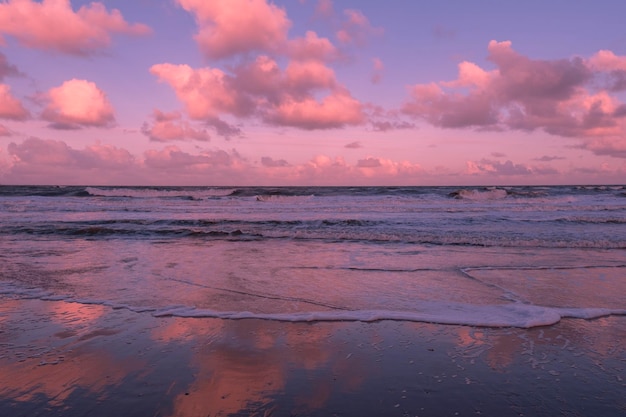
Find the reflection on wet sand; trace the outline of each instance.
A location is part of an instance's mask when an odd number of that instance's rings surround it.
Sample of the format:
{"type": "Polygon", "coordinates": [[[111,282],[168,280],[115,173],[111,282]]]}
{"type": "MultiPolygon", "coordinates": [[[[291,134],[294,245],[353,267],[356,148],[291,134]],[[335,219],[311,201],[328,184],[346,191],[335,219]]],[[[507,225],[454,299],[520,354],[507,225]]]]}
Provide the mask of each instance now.
{"type": "Polygon", "coordinates": [[[478,414],[489,415],[578,414],[616,416],[623,414],[626,404],[623,398],[626,318],[610,317],[592,321],[564,320],[555,326],[531,329],[494,329],[385,321],[374,323],[283,323],[258,320],[233,321],[214,319],[156,318],[147,313],[57,301],[25,300],[4,300],[0,304],[0,415],[22,416],[43,415],[152,415],[156,416],[299,415],[431,415],[478,414]]]}
{"type": "Polygon", "coordinates": [[[83,305],[72,303],[46,302],[30,300],[0,302],[0,311],[4,321],[2,335],[1,376],[2,398],[23,404],[33,401],[44,401],[47,407],[58,407],[63,408],[66,401],[79,390],[99,401],[106,399],[100,395],[110,387],[119,384],[130,372],[143,368],[146,364],[134,359],[115,357],[114,353],[105,347],[100,349],[94,339],[102,336],[118,334],[117,330],[103,327],[97,322],[111,311],[103,306],[83,305]],[[88,341],[92,342],[89,346],[85,345],[88,341]]]}
{"type": "MultiPolygon", "coordinates": [[[[225,322],[220,337],[193,349],[192,366],[196,380],[188,387],[186,392],[178,395],[174,402],[174,415],[180,416],[208,414],[213,415],[229,415],[246,410],[253,412],[268,412],[281,408],[272,400],[287,388],[288,384],[295,382],[309,386],[305,393],[301,393],[293,400],[299,409],[315,409],[322,408],[332,389],[344,390],[353,388],[360,381],[359,372],[352,372],[347,366],[347,361],[337,357],[331,349],[326,348],[338,326],[324,326],[309,325],[285,326],[279,323],[254,320],[236,322],[225,322]],[[328,375],[351,375],[342,383],[333,385],[326,379],[328,375]],[[324,376],[321,381],[315,372],[323,369],[324,376]],[[294,381],[294,375],[302,375],[303,381],[294,381]]],[[[187,327],[189,319],[174,319],[167,328],[187,327]]]]}

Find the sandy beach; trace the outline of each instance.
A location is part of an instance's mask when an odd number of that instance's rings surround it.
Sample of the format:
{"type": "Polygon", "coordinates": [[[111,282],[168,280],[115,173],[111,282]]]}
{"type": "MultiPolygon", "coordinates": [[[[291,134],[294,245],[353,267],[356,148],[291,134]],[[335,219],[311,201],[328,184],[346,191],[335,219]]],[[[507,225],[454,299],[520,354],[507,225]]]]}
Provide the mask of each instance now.
{"type": "Polygon", "coordinates": [[[624,395],[626,358],[623,342],[626,331],[626,316],[612,316],[591,321],[566,319],[554,326],[529,329],[500,329],[387,321],[374,322],[286,323],[258,320],[232,320],[164,317],[101,306],[58,301],[4,299],[0,305],[0,415],[13,416],[347,416],[367,415],[388,416],[622,416],[626,410],[624,395]]]}

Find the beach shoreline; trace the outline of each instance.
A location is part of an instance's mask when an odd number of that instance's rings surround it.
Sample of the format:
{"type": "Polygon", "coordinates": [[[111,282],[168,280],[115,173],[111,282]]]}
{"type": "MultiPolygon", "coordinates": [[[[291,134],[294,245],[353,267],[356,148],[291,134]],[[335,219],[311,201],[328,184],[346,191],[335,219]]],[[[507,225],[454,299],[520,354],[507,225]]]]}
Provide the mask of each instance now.
{"type": "Polygon", "coordinates": [[[612,316],[594,320],[566,319],[555,325],[530,329],[490,328],[395,321],[312,323],[284,323],[254,319],[230,320],[203,318],[154,317],[148,312],[139,313],[105,306],[55,301],[6,298],[0,301],[0,348],[0,415],[126,416],[327,415],[423,415],[497,415],[501,416],[542,415],[619,416],[626,410],[626,402],[620,394],[624,388],[626,316],[612,316]]]}

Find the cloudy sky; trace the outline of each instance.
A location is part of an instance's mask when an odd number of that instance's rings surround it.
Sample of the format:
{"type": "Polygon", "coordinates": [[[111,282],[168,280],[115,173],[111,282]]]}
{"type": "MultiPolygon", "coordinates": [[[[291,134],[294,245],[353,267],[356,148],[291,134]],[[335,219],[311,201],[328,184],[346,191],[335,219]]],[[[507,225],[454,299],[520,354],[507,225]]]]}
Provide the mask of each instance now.
{"type": "Polygon", "coordinates": [[[496,0],[105,0],[98,2],[75,0],[0,0],[0,184],[182,185],[386,185],[616,184],[626,181],[626,2],[607,0],[496,0]]]}

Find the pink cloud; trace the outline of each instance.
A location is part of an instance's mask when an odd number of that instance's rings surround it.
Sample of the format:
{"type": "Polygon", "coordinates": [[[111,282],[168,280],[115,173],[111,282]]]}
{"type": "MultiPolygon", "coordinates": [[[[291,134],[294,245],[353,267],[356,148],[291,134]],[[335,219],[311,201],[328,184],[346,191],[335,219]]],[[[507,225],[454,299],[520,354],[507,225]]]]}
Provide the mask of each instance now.
{"type": "Polygon", "coordinates": [[[484,159],[478,162],[472,161],[467,161],[467,170],[468,174],[476,174],[487,173],[497,175],[528,175],[532,174],[532,170],[524,164],[514,164],[509,160],[503,163],[498,161],[484,159]]]}
{"type": "Polygon", "coordinates": [[[292,171],[287,173],[281,172],[281,176],[291,182],[300,182],[316,184],[326,184],[330,181],[337,181],[337,178],[344,178],[352,176],[353,170],[342,157],[337,157],[333,158],[325,155],[318,155],[307,162],[303,164],[295,166],[292,171]]]}
{"type": "Polygon", "coordinates": [[[261,158],[261,164],[265,167],[275,168],[278,167],[287,167],[291,165],[285,160],[283,159],[276,160],[270,157],[265,156],[261,158]]]}
{"type": "Polygon", "coordinates": [[[620,68],[621,59],[605,51],[588,61],[578,58],[555,60],[533,60],[518,53],[511,48],[511,43],[490,41],[488,59],[496,65],[496,70],[487,71],[472,63],[464,62],[459,65],[459,75],[457,80],[415,85],[410,88],[411,98],[402,108],[405,114],[424,120],[436,126],[451,128],[462,128],[471,127],[483,129],[500,130],[508,129],[529,131],[541,129],[551,134],[568,137],[592,138],[603,137],[613,141],[623,141],[626,134],[624,119],[626,106],[607,90],[597,90],[596,78],[603,75],[597,71],[615,70],[620,68]]]}
{"type": "Polygon", "coordinates": [[[214,59],[226,58],[240,53],[259,52],[271,52],[283,48],[287,40],[287,32],[291,25],[284,10],[264,0],[176,0],[187,11],[193,14],[199,29],[195,39],[203,53],[208,57],[214,59]]]}
{"type": "Polygon", "coordinates": [[[296,127],[309,130],[338,128],[348,125],[358,125],[364,122],[364,116],[361,103],[346,93],[340,92],[336,92],[327,96],[321,101],[311,98],[300,100],[287,99],[271,110],[267,117],[268,121],[279,125],[296,127]]]}
{"type": "Polygon", "coordinates": [[[175,91],[179,100],[183,102],[190,117],[194,119],[201,119],[217,117],[222,113],[228,113],[243,116],[251,113],[253,105],[245,95],[239,93],[232,85],[232,78],[219,69],[209,68],[193,69],[187,65],[177,65],[166,63],[152,66],[150,72],[158,77],[162,81],[167,82],[175,91]]]}
{"type": "Polygon", "coordinates": [[[192,140],[207,141],[211,138],[205,129],[196,129],[191,126],[189,122],[182,120],[182,115],[178,112],[165,113],[155,109],[153,114],[154,124],[150,125],[146,123],[142,126],[141,131],[153,141],[164,142],[178,140],[192,140]]]}
{"type": "Polygon", "coordinates": [[[115,184],[142,183],[141,176],[137,170],[137,164],[135,159],[127,150],[104,144],[97,143],[80,150],[72,148],[62,141],[46,140],[32,137],[19,144],[10,143],[7,149],[10,159],[4,170],[3,181],[15,184],[115,184]]]}
{"type": "Polygon", "coordinates": [[[148,150],[143,154],[142,172],[149,177],[152,183],[161,184],[197,184],[201,185],[214,184],[234,185],[241,184],[258,183],[259,178],[253,167],[235,150],[227,151],[219,149],[213,150],[204,150],[196,154],[185,152],[176,146],[170,145],[161,150],[148,150]]]}
{"type": "MultiPolygon", "coordinates": [[[[256,119],[278,125],[309,129],[339,128],[364,122],[363,106],[337,81],[335,73],[328,63],[342,58],[342,54],[329,39],[321,37],[315,32],[307,31],[303,37],[289,39],[288,33],[291,23],[283,9],[266,0],[218,0],[209,2],[197,0],[177,0],[181,7],[194,16],[199,29],[195,38],[206,56],[213,59],[239,58],[226,68],[207,67],[194,69],[189,66],[164,63],[152,66],[150,70],[159,80],[170,85],[191,119],[201,121],[214,128],[220,135],[228,137],[242,134],[241,130],[233,121],[256,119]]],[[[377,31],[362,13],[349,9],[343,27],[347,43],[355,43],[377,31]]],[[[317,5],[328,12],[332,8],[332,2],[322,2],[317,5]]]]}
{"type": "Polygon", "coordinates": [[[332,90],[337,87],[337,83],[334,71],[325,65],[317,61],[291,61],[285,71],[285,81],[284,86],[289,94],[296,96],[308,95],[313,90],[319,89],[324,90],[332,90]]]}
{"type": "Polygon", "coordinates": [[[602,71],[626,71],[626,56],[619,56],[615,55],[612,51],[608,50],[601,50],[589,59],[589,65],[593,68],[602,71]]]}
{"type": "Polygon", "coordinates": [[[145,24],[131,24],[126,22],[119,10],[115,9],[109,12],[102,3],[96,2],[81,7],[77,12],[73,11],[69,0],[44,0],[40,2],[25,0],[10,0],[0,5],[0,34],[13,36],[22,44],[29,47],[78,55],[88,55],[110,46],[112,33],[119,33],[133,35],[145,35],[151,31],[145,24]]]}
{"type": "Polygon", "coordinates": [[[414,129],[416,128],[415,124],[406,121],[394,120],[371,120],[370,122],[373,131],[378,132],[386,132],[394,130],[414,129]]]}
{"type": "Polygon", "coordinates": [[[379,158],[369,157],[368,158],[359,160],[356,166],[360,168],[376,168],[381,166],[382,165],[379,158]]]}
{"type": "Polygon", "coordinates": [[[235,170],[244,166],[245,162],[236,151],[229,153],[223,150],[208,151],[204,151],[199,154],[191,154],[181,150],[179,147],[171,145],[161,150],[149,150],[144,153],[144,165],[149,168],[174,172],[204,172],[210,169],[218,167],[223,169],[228,168],[235,170]]]}
{"type": "Polygon", "coordinates": [[[135,162],[135,157],[129,153],[126,149],[118,148],[114,146],[107,144],[96,143],[96,144],[86,147],[84,151],[82,151],[83,157],[90,161],[89,162],[88,166],[93,167],[93,166],[111,168],[127,167],[135,162]]]}
{"type": "Polygon", "coordinates": [[[357,162],[356,169],[357,167],[363,176],[370,178],[394,178],[406,176],[409,177],[413,177],[425,174],[425,172],[419,164],[414,164],[407,161],[394,161],[389,159],[370,156],[357,162]]]}
{"type": "Polygon", "coordinates": [[[228,83],[234,90],[254,96],[263,97],[270,101],[274,101],[279,100],[280,95],[282,94],[283,72],[275,60],[265,55],[260,55],[252,62],[245,62],[237,66],[232,69],[232,74],[228,76],[228,83]]]}
{"type": "Polygon", "coordinates": [[[405,119],[401,113],[396,110],[387,110],[379,106],[368,104],[365,107],[368,114],[369,122],[372,131],[379,132],[386,132],[394,130],[416,129],[418,127],[412,122],[405,119]]]}
{"type": "Polygon", "coordinates": [[[621,137],[603,137],[593,138],[582,143],[579,147],[590,151],[597,155],[606,155],[615,157],[626,158],[626,136],[621,137]]]}
{"type": "Polygon", "coordinates": [[[72,150],[62,141],[44,140],[37,138],[29,138],[20,144],[12,143],[8,144],[8,150],[9,154],[14,156],[18,164],[47,165],[70,165],[73,159],[72,154],[72,150]]]}
{"type": "Polygon", "coordinates": [[[83,127],[108,127],[114,123],[114,111],[104,92],[97,87],[95,83],[85,80],[73,79],[65,82],[60,86],[50,89],[47,95],[48,102],[42,114],[43,118],[52,123],[52,127],[60,129],[77,129],[83,127]]]}
{"type": "Polygon", "coordinates": [[[172,87],[192,119],[203,120],[212,125],[223,116],[231,116],[241,119],[256,117],[274,124],[309,129],[319,129],[338,128],[352,124],[364,123],[363,105],[352,97],[336,80],[334,71],[319,61],[291,61],[285,70],[281,70],[276,62],[267,56],[259,56],[254,62],[246,62],[234,68],[232,74],[213,68],[193,69],[186,65],[159,64],[152,67],[151,72],[172,87]]]}
{"type": "MultiPolygon", "coordinates": [[[[564,59],[551,61],[539,60],[532,60],[514,51],[509,41],[502,42],[490,41],[488,48],[489,53],[488,59],[497,65],[500,77],[492,83],[501,97],[507,101],[517,100],[523,101],[527,108],[534,104],[532,100],[559,101],[573,97],[584,83],[590,80],[591,75],[590,71],[581,58],[564,59]]],[[[542,107],[540,102],[537,107],[542,107]]]]}
{"type": "Polygon", "coordinates": [[[20,101],[12,95],[9,86],[5,84],[0,84],[0,118],[4,119],[23,120],[29,117],[29,113],[24,107],[20,101]]]}
{"type": "Polygon", "coordinates": [[[472,175],[509,176],[519,176],[542,175],[554,175],[559,173],[559,171],[553,168],[546,166],[531,166],[524,164],[516,164],[509,160],[503,162],[486,159],[483,159],[479,161],[468,161],[466,162],[468,174],[472,175]]]}
{"type": "Polygon", "coordinates": [[[605,86],[606,89],[617,92],[626,90],[626,56],[617,56],[611,51],[605,50],[601,50],[588,60],[588,66],[593,70],[602,74],[596,77],[600,79],[600,83],[605,86]]]}
{"type": "Polygon", "coordinates": [[[358,162],[354,165],[348,163],[341,157],[331,157],[324,155],[319,155],[305,163],[294,166],[288,171],[281,169],[280,176],[289,183],[296,183],[300,182],[321,185],[352,184],[370,184],[374,183],[387,184],[414,182],[428,174],[418,165],[405,161],[394,161],[383,158],[370,156],[358,162]]]}
{"type": "Polygon", "coordinates": [[[336,47],[326,38],[320,38],[314,31],[307,31],[304,38],[297,38],[289,41],[288,46],[288,55],[292,58],[298,60],[317,60],[326,62],[336,60],[340,57],[340,54],[336,47]]]}
{"type": "Polygon", "coordinates": [[[403,110],[406,114],[423,119],[436,126],[452,128],[457,127],[480,126],[498,127],[499,115],[495,104],[488,95],[476,94],[463,95],[459,93],[447,93],[438,84],[432,83],[431,84],[417,85],[411,88],[412,100],[404,105],[403,110]]]}
{"type": "Polygon", "coordinates": [[[567,158],[556,156],[545,155],[543,156],[538,158],[534,158],[534,160],[544,162],[550,162],[556,160],[563,160],[567,158]]]}
{"type": "Polygon", "coordinates": [[[10,143],[7,148],[8,158],[0,158],[0,178],[3,182],[17,184],[108,184],[117,185],[132,184],[202,184],[219,182],[223,184],[242,183],[255,178],[253,168],[234,150],[229,152],[221,150],[205,151],[195,154],[186,153],[175,146],[168,146],[161,150],[149,150],[144,153],[143,158],[137,158],[124,149],[105,144],[97,143],[82,149],[73,148],[62,141],[29,138],[20,143],[10,143]]]}
{"type": "Polygon", "coordinates": [[[498,75],[498,70],[488,71],[484,70],[474,63],[465,61],[458,64],[459,74],[458,79],[450,82],[442,82],[441,85],[448,87],[458,87],[481,88],[486,88],[498,75]]]}
{"type": "Polygon", "coordinates": [[[338,40],[344,44],[363,44],[369,37],[382,34],[383,28],[373,27],[366,16],[360,11],[352,9],[348,9],[344,11],[345,19],[337,33],[336,34],[338,40]]]}
{"type": "Polygon", "coordinates": [[[81,150],[77,150],[70,147],[63,141],[45,140],[37,138],[28,138],[20,144],[12,143],[8,144],[8,152],[13,158],[17,166],[60,166],[68,168],[93,169],[106,169],[124,167],[133,163],[134,158],[128,151],[109,145],[96,144],[81,150]]]}
{"type": "Polygon", "coordinates": [[[197,154],[190,154],[175,146],[168,146],[161,150],[151,150],[144,153],[144,167],[154,172],[153,178],[163,178],[163,174],[168,173],[169,182],[180,181],[181,177],[201,184],[207,177],[213,182],[218,180],[229,185],[252,181],[256,184],[299,184],[304,183],[321,185],[344,184],[366,184],[374,181],[382,184],[400,183],[429,175],[418,165],[404,161],[400,162],[382,158],[370,157],[366,158],[376,162],[366,166],[362,163],[353,165],[348,163],[342,158],[319,155],[304,163],[293,165],[282,159],[276,159],[269,156],[262,157],[259,165],[251,164],[234,150],[228,152],[224,150],[204,151],[197,154]]]}

